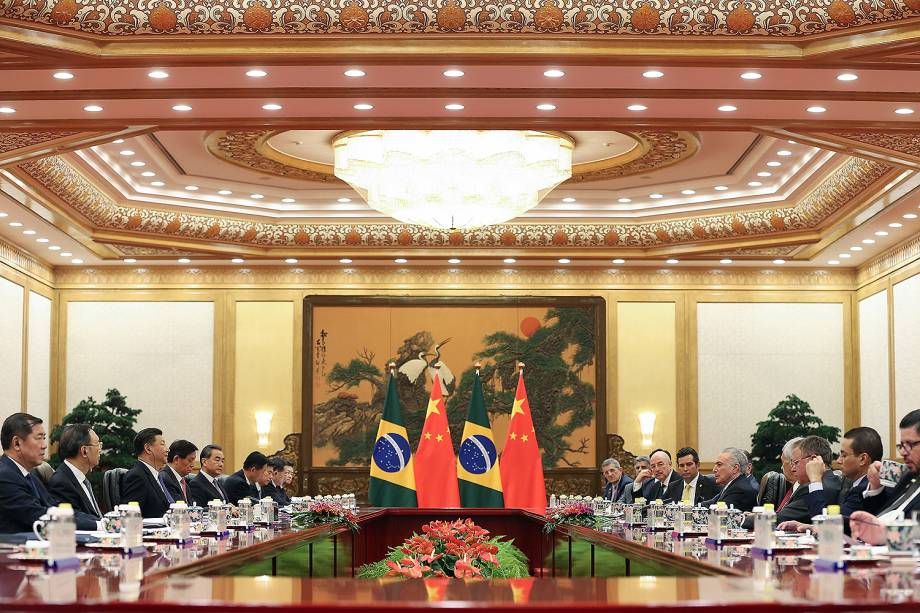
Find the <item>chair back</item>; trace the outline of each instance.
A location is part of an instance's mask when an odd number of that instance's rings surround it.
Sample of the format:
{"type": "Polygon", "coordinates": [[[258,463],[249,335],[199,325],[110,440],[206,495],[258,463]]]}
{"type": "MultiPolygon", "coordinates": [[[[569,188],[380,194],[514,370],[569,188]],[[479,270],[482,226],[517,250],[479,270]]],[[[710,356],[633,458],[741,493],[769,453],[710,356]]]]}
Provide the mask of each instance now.
{"type": "Polygon", "coordinates": [[[55,471],[49,463],[43,461],[40,465],[32,469],[31,473],[43,482],[43,484],[47,487],[55,471]]]}
{"type": "Polygon", "coordinates": [[[103,476],[103,485],[102,489],[103,497],[103,505],[107,511],[111,511],[120,501],[121,491],[121,487],[123,476],[128,470],[124,468],[113,468],[105,472],[103,476]]]}
{"type": "Polygon", "coordinates": [[[787,487],[785,476],[781,473],[774,471],[769,471],[761,477],[759,492],[757,498],[758,507],[771,502],[777,508],[785,495],[787,487]]]}

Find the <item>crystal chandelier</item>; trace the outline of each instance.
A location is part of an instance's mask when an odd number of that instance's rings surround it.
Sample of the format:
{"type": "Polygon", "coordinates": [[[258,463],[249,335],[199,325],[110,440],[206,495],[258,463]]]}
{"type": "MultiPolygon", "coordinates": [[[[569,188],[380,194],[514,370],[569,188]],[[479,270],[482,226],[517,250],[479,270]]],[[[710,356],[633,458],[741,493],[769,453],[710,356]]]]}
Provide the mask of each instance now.
{"type": "Polygon", "coordinates": [[[342,133],[334,139],[335,175],[349,184],[366,200],[369,206],[401,222],[445,230],[467,230],[508,221],[536,206],[554,187],[571,177],[573,141],[563,134],[526,130],[374,130],[342,133]]]}

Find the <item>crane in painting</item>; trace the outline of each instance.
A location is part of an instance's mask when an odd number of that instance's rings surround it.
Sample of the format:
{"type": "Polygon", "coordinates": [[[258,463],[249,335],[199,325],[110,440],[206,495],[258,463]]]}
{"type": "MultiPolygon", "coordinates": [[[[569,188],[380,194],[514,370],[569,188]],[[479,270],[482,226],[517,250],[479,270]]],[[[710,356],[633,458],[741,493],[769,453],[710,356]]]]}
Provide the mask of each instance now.
{"type": "Polygon", "coordinates": [[[436,368],[443,386],[443,392],[445,396],[452,394],[455,387],[455,378],[451,370],[441,360],[441,348],[450,341],[452,337],[444,340],[435,345],[433,353],[419,352],[417,358],[406,361],[398,368],[398,372],[404,374],[411,383],[415,383],[426,369],[433,380],[436,368]]]}

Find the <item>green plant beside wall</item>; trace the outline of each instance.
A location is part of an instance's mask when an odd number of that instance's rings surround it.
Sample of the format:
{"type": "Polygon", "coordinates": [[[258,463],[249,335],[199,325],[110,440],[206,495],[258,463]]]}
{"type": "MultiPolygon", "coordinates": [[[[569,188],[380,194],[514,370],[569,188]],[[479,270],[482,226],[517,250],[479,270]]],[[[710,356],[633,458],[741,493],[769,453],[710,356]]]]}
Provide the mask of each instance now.
{"type": "Polygon", "coordinates": [[[769,471],[782,472],[780,457],[784,445],[792,438],[813,435],[824,437],[831,443],[838,442],[841,433],[840,429],[832,426],[825,425],[810,407],[809,403],[792,394],[781,401],[770,412],[766,420],[757,423],[757,429],[751,437],[754,472],[758,477],[769,471]]]}

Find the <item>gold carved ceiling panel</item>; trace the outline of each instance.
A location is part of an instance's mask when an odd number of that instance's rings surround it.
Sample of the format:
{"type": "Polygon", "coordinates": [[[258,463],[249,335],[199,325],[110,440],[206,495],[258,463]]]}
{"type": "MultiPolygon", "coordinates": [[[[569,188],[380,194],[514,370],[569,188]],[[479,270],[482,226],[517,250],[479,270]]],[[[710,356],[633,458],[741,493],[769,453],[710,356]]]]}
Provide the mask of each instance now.
{"type": "Polygon", "coordinates": [[[789,38],[838,32],[862,26],[875,26],[918,16],[920,0],[812,0],[808,1],[760,0],[744,2],[737,0],[621,0],[599,3],[582,0],[424,0],[408,3],[386,0],[171,0],[51,0],[37,3],[30,0],[0,0],[0,13],[6,18],[112,37],[151,34],[213,36],[232,34],[267,34],[309,36],[333,34],[406,34],[415,35],[457,33],[497,34],[642,35],[704,38],[734,36],[789,38]]]}

